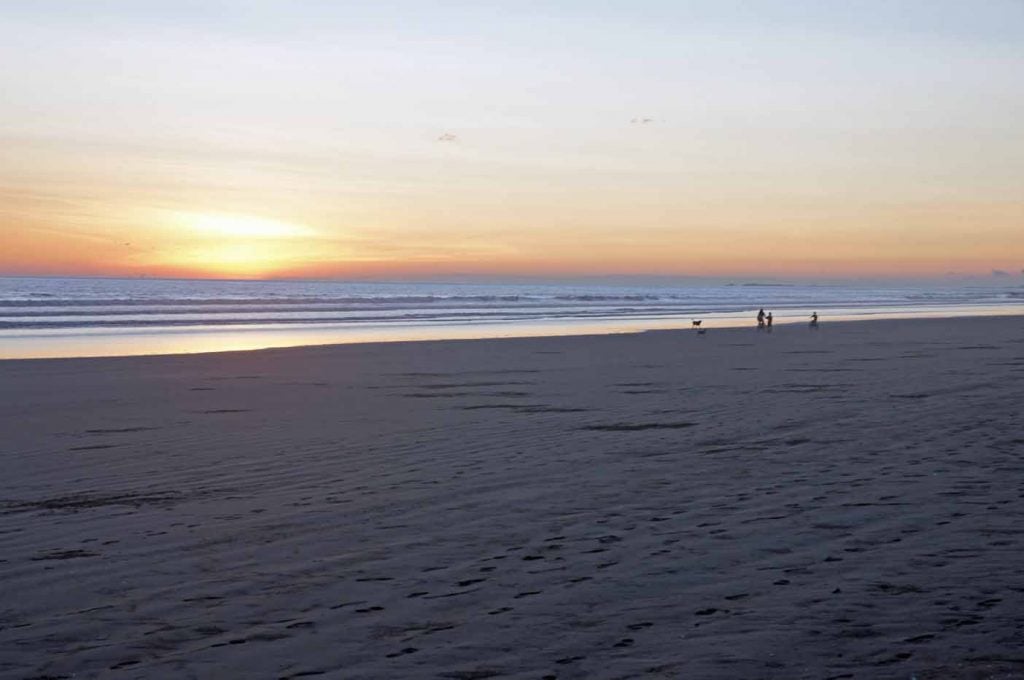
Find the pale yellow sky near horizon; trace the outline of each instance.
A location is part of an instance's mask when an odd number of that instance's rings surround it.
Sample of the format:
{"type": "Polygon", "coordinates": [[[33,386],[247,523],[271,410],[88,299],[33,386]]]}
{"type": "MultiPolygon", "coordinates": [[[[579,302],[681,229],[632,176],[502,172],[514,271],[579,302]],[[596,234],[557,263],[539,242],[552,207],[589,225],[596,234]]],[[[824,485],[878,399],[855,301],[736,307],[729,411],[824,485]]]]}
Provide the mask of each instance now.
{"type": "Polygon", "coordinates": [[[69,2],[0,2],[0,60],[17,66],[0,72],[0,274],[255,277],[386,277],[454,274],[567,276],[600,274],[817,276],[1021,272],[1024,256],[1024,3],[996,1],[969,8],[957,2],[833,3],[714,2],[564,3],[556,10],[542,3],[385,3],[370,7],[330,2],[97,2],[88,12],[69,2]]]}

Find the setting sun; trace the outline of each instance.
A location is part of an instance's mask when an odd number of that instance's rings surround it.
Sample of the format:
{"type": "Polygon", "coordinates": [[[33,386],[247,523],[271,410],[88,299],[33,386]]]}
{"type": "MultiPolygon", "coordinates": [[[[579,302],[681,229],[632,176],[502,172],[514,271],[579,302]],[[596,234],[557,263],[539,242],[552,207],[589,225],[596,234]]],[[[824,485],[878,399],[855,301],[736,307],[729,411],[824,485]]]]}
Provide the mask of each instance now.
{"type": "Polygon", "coordinates": [[[228,213],[196,213],[182,212],[172,214],[162,221],[168,234],[163,247],[146,259],[145,265],[158,269],[221,278],[256,278],[272,276],[315,259],[318,255],[318,235],[314,229],[302,224],[285,222],[260,216],[228,213]]]}

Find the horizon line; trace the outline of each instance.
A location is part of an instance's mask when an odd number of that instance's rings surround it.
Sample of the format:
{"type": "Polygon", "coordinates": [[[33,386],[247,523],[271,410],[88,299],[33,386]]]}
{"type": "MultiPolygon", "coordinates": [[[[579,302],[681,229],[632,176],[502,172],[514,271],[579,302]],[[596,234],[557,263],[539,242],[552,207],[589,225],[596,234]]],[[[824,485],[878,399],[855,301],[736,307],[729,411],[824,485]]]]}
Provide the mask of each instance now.
{"type": "Polygon", "coordinates": [[[438,284],[521,282],[584,282],[643,280],[652,281],[725,281],[745,283],[788,281],[848,282],[859,281],[941,281],[945,280],[996,281],[1024,280],[1024,270],[1018,273],[1002,272],[993,271],[987,274],[977,274],[954,272],[930,275],[870,274],[840,276],[757,274],[613,274],[557,275],[515,274],[511,275],[451,273],[426,276],[396,277],[256,277],[250,278],[203,276],[169,276],[86,274],[20,274],[0,272],[0,279],[56,279],[137,281],[141,280],[162,281],[191,281],[269,283],[280,282],[363,283],[433,283],[438,284]]]}

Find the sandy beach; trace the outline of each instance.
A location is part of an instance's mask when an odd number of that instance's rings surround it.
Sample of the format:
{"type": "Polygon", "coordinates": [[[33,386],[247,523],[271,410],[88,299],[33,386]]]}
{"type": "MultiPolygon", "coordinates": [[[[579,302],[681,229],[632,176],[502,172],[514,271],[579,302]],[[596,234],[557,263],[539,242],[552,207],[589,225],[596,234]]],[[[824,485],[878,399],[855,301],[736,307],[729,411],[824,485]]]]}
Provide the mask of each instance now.
{"type": "Polygon", "coordinates": [[[1024,316],[986,319],[856,322],[756,330],[662,331],[627,335],[328,346],[200,355],[0,362],[0,678],[515,678],[862,679],[1022,678],[1024,667],[1024,316]]]}

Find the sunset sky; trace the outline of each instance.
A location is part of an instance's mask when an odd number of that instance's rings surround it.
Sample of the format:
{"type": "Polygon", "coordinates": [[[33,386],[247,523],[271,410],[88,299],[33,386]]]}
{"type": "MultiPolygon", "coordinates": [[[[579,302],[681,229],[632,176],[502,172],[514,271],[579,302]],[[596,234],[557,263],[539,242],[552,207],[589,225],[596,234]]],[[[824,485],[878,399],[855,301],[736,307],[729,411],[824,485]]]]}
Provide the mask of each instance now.
{"type": "Polygon", "coordinates": [[[359,2],[236,0],[0,1],[0,274],[236,277],[397,278],[462,274],[564,276],[620,274],[821,276],[985,274],[997,268],[1018,274],[1024,266],[1024,7],[1022,0],[747,1],[359,2]]]}

